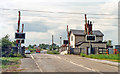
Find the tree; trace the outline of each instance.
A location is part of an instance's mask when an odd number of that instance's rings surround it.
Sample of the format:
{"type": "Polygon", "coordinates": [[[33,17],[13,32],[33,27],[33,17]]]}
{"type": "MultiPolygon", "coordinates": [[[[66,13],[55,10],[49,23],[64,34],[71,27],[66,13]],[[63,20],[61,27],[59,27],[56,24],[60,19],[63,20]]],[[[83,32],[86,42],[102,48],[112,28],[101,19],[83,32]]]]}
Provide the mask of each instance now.
{"type": "Polygon", "coordinates": [[[5,47],[12,46],[12,43],[9,38],[9,35],[6,35],[6,36],[2,38],[2,47],[5,47]]]}
{"type": "Polygon", "coordinates": [[[16,40],[15,40],[13,41],[12,42],[12,46],[16,46],[16,40]]]}
{"type": "Polygon", "coordinates": [[[112,44],[112,40],[108,40],[107,42],[107,46],[111,46],[112,44]]]}
{"type": "Polygon", "coordinates": [[[51,44],[49,47],[50,50],[55,49],[57,49],[59,46],[57,44],[53,43],[53,47],[51,44]]]}
{"type": "Polygon", "coordinates": [[[28,46],[29,50],[30,49],[34,47],[31,45],[28,46]]]}
{"type": "Polygon", "coordinates": [[[39,44],[39,47],[42,49],[47,49],[49,45],[47,44],[41,43],[43,44],[39,44]]]}
{"type": "Polygon", "coordinates": [[[33,48],[36,48],[37,45],[35,44],[34,43],[33,48]]]}

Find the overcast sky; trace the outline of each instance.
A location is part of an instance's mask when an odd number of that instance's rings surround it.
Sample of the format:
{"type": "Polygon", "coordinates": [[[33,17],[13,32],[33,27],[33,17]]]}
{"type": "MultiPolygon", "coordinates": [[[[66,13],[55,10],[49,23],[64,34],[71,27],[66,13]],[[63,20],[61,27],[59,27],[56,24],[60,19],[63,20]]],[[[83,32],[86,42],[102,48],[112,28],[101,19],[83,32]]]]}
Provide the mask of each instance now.
{"type": "Polygon", "coordinates": [[[49,11],[54,13],[42,12],[25,11],[21,11],[21,24],[24,23],[25,25],[24,31],[26,34],[25,44],[24,45],[26,46],[30,44],[37,44],[44,43],[51,44],[51,38],[53,34],[54,36],[54,42],[58,44],[60,44],[60,36],[62,36],[62,40],[67,39],[67,35],[66,28],[68,24],[69,28],[69,29],[73,29],[84,30],[84,14],[86,13],[89,20],[93,22],[93,30],[100,30],[104,35],[104,40],[112,40],[114,45],[118,43],[118,20],[113,18],[118,18],[118,0],[98,0],[100,1],[94,0],[52,0],[28,0],[1,0],[0,3],[0,8],[4,8],[2,9],[0,9],[0,38],[4,37],[7,34],[9,34],[11,40],[15,40],[14,37],[15,31],[16,33],[18,18],[18,11],[16,10],[2,10],[5,9],[18,9],[25,10],[44,11],[49,11]],[[82,14],[75,14],[57,13],[57,12],[61,12],[80,13],[84,13],[82,14]],[[91,15],[93,14],[111,14],[109,15],[91,15]]]}

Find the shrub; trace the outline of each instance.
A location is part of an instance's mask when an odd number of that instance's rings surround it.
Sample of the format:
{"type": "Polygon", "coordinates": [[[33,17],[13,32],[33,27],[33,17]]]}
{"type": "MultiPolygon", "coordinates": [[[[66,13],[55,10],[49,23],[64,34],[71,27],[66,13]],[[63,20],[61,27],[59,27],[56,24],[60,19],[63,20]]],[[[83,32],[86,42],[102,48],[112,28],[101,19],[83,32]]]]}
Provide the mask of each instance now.
{"type": "Polygon", "coordinates": [[[47,51],[47,54],[59,54],[59,52],[55,50],[51,51],[47,51]]]}
{"type": "Polygon", "coordinates": [[[81,53],[80,56],[85,57],[86,55],[87,54],[81,53]]]}

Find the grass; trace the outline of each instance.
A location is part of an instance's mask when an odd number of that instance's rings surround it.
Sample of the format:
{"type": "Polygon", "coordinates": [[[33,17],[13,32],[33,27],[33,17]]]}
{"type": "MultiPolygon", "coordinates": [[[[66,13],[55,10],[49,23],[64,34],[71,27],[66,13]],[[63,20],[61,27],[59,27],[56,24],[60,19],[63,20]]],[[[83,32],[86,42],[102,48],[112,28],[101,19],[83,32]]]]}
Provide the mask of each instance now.
{"type": "Polygon", "coordinates": [[[23,58],[27,56],[23,56],[20,54],[12,54],[8,57],[22,57],[23,58]]]}
{"type": "Polygon", "coordinates": [[[29,49],[31,53],[37,52],[36,51],[36,49],[29,49]]]}
{"type": "Polygon", "coordinates": [[[2,65],[0,65],[0,68],[5,68],[13,66],[16,66],[16,68],[18,63],[19,65],[19,60],[23,57],[4,57],[0,58],[0,60],[2,65]]]}
{"type": "Polygon", "coordinates": [[[80,56],[84,57],[88,55],[81,53],[80,56]]]}
{"type": "Polygon", "coordinates": [[[47,51],[47,54],[59,54],[59,52],[55,50],[51,51],[47,51]]]}
{"type": "MultiPolygon", "coordinates": [[[[32,52],[30,53],[35,53],[36,51],[36,49],[28,49],[32,52]]],[[[43,50],[42,48],[41,51],[43,50]]]]}
{"type": "Polygon", "coordinates": [[[90,58],[98,59],[103,60],[107,60],[116,62],[120,62],[119,54],[108,54],[110,55],[104,54],[94,54],[88,55],[81,53],[80,56],[90,58]]]}

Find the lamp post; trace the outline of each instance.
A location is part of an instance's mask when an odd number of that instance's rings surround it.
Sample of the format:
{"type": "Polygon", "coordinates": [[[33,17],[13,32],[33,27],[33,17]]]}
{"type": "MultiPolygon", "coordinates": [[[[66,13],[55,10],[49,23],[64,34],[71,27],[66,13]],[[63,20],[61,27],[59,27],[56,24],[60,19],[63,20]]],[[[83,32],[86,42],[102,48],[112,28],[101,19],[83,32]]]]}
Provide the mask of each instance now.
{"type": "Polygon", "coordinates": [[[53,49],[53,34],[52,36],[52,51],[53,49]]]}
{"type": "Polygon", "coordinates": [[[62,44],[62,37],[60,35],[60,48],[62,44]]]}

